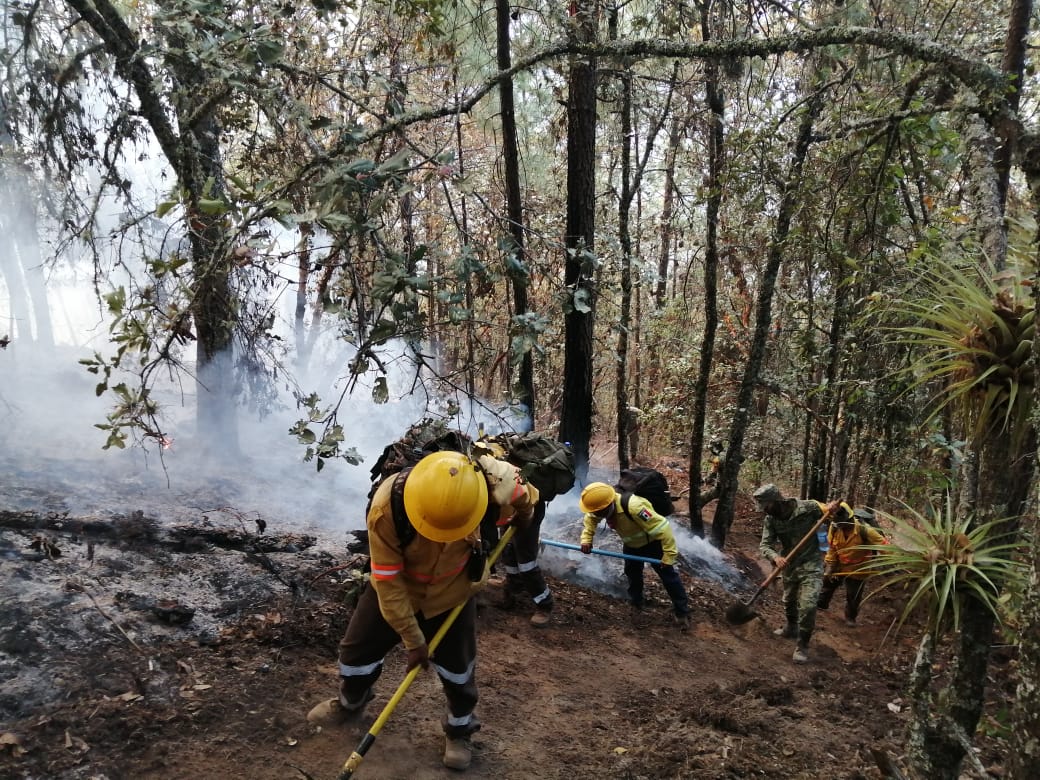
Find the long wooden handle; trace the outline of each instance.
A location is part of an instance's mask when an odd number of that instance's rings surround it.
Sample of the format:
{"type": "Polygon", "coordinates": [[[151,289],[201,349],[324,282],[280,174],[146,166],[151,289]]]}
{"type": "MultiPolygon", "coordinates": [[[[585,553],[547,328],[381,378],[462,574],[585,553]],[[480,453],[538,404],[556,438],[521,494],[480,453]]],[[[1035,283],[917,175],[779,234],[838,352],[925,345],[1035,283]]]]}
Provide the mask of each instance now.
{"type": "MultiPolygon", "coordinates": [[[[798,553],[810,539],[814,537],[822,524],[834,513],[833,510],[828,509],[814,525],[784,557],[789,559],[798,553]]],[[[752,604],[780,573],[782,569],[775,567],[756,591],[747,604],[752,604]]]]}

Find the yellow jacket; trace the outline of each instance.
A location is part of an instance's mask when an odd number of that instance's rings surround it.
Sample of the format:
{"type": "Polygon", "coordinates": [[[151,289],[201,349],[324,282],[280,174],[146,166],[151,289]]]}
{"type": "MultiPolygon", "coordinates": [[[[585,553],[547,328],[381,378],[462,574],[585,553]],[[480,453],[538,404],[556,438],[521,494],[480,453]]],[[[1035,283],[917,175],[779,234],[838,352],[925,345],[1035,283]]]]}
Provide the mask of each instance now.
{"type": "MultiPolygon", "coordinates": [[[[414,615],[419,612],[429,619],[464,602],[486,584],[487,569],[481,582],[472,583],[466,571],[474,547],[480,544],[480,526],[462,540],[444,543],[435,542],[418,534],[402,549],[395,527],[391,506],[391,490],[395,481],[393,477],[383,481],[373,497],[367,520],[371,561],[371,582],[376,592],[383,617],[400,636],[407,649],[414,649],[427,643],[414,615]]],[[[488,483],[490,500],[500,507],[500,525],[512,520],[520,527],[530,522],[538,496],[537,489],[521,480],[518,469],[507,463],[489,457],[489,464],[479,459],[488,483]]]]}
{"type": "MultiPolygon", "coordinates": [[[[615,511],[607,520],[608,526],[614,528],[626,546],[633,548],[643,547],[654,541],[661,540],[663,553],[662,564],[674,565],[678,558],[677,545],[668,519],[656,513],[650,501],[637,495],[631,495],[629,503],[629,514],[623,510],[621,494],[615,497],[615,511]]],[[[583,519],[583,529],[580,540],[581,544],[591,544],[600,519],[588,512],[583,519]]]]}
{"type": "Polygon", "coordinates": [[[868,524],[862,524],[855,519],[850,529],[839,523],[832,523],[828,530],[828,550],[825,557],[825,566],[833,569],[834,573],[859,579],[869,577],[872,572],[859,570],[863,563],[873,557],[874,551],[855,549],[862,544],[877,545],[888,543],[884,536],[868,524]]]}

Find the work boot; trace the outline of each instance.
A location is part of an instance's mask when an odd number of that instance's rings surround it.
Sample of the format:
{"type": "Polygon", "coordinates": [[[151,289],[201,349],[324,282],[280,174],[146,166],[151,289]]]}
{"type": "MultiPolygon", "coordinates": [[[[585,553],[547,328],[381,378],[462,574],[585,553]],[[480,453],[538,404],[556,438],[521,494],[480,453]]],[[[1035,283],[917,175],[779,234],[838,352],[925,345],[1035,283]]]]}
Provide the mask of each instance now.
{"type": "Polygon", "coordinates": [[[855,628],[858,624],[854,618],[845,618],[844,622],[847,627],[855,628]]]}
{"type": "Polygon", "coordinates": [[[461,771],[467,769],[470,765],[472,758],[472,748],[470,736],[460,737],[456,737],[446,736],[445,750],[443,758],[443,764],[448,768],[461,771]]]}
{"type": "Polygon", "coordinates": [[[779,637],[788,639],[797,638],[798,634],[797,626],[793,623],[788,622],[783,628],[774,629],[773,634],[779,637]]]}
{"type": "Polygon", "coordinates": [[[675,614],[674,620],[680,631],[685,632],[691,627],[691,619],[689,614],[675,614]]]}
{"type": "Polygon", "coordinates": [[[326,700],[313,707],[307,714],[307,721],[316,726],[328,727],[342,725],[358,718],[363,712],[366,704],[374,698],[374,694],[370,688],[360,703],[350,706],[345,705],[341,697],[334,698],[326,700]]]}
{"type": "Polygon", "coordinates": [[[550,612],[543,610],[536,610],[531,616],[530,621],[531,625],[538,628],[545,628],[550,622],[550,612]]]}
{"type": "Polygon", "coordinates": [[[808,649],[807,644],[800,641],[797,645],[795,650],[792,656],[792,660],[796,663],[804,663],[808,662],[808,649]]]}

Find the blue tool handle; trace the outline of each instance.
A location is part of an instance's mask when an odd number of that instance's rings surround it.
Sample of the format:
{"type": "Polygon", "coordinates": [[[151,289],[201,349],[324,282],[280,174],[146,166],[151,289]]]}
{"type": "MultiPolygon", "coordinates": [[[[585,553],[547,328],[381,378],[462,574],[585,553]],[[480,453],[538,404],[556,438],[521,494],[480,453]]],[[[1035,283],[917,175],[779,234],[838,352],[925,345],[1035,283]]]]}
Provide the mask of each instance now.
{"type": "MultiPolygon", "coordinates": [[[[592,548],[590,553],[611,557],[642,562],[652,564],[661,564],[662,560],[658,559],[615,552],[598,548],[592,548]]],[[[581,547],[577,545],[541,538],[540,542],[547,545],[572,550],[581,551],[581,547]]]]}

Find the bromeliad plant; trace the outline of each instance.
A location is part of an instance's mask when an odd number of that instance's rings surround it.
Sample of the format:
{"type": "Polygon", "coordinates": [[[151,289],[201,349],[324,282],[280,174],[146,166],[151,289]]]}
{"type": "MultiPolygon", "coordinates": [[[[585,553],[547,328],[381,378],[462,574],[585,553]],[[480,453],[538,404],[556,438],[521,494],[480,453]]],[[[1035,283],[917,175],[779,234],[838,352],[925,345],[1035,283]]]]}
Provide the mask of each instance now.
{"type": "Polygon", "coordinates": [[[1020,554],[1024,547],[1022,541],[1010,540],[1001,530],[1003,520],[977,524],[972,516],[958,518],[953,499],[948,495],[943,507],[931,507],[923,514],[904,504],[905,518],[879,513],[893,529],[891,544],[862,546],[878,553],[863,567],[880,576],[882,583],[873,593],[902,585],[910,594],[898,622],[899,627],[918,609],[925,615],[926,631],[935,639],[960,628],[961,611],[965,598],[975,599],[1001,620],[1001,593],[1006,588],[1019,592],[1028,572],[1020,554]]]}
{"type": "Polygon", "coordinates": [[[1029,289],[1028,271],[1013,266],[999,274],[977,266],[966,269],[947,261],[933,260],[933,264],[916,282],[913,297],[896,303],[895,313],[911,322],[894,327],[898,341],[913,347],[918,355],[911,369],[914,376],[912,387],[934,386],[936,380],[942,381],[932,403],[932,416],[951,404],[960,413],[954,416],[967,422],[976,438],[998,431],[1010,433],[1012,442],[1019,445],[1028,426],[1036,371],[1030,358],[1035,331],[1035,307],[1029,289]]]}

